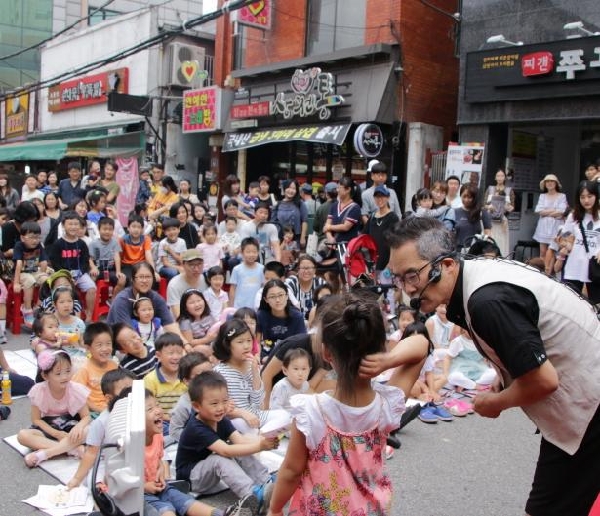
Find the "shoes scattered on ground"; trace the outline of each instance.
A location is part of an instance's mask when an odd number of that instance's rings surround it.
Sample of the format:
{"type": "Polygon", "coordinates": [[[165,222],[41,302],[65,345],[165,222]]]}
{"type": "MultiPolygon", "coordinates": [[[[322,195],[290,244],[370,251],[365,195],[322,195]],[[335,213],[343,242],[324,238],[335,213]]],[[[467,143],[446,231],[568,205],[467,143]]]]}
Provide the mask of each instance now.
{"type": "Polygon", "coordinates": [[[253,493],[256,498],[258,502],[258,506],[256,512],[252,514],[263,515],[267,514],[270,502],[277,476],[277,473],[271,473],[269,478],[264,484],[260,486],[255,488],[253,493]]]}
{"type": "Polygon", "coordinates": [[[24,325],[30,328],[32,327],[34,320],[34,314],[33,309],[26,309],[22,307],[21,306],[21,310],[23,317],[24,325]]]}
{"type": "Polygon", "coordinates": [[[1,407],[0,405],[0,420],[7,420],[11,413],[11,411],[10,407],[2,405],[1,407]]]}
{"type": "Polygon", "coordinates": [[[386,460],[390,460],[394,455],[395,451],[394,448],[388,445],[386,445],[385,452],[385,456],[386,460]]]}
{"type": "Polygon", "coordinates": [[[224,516],[241,516],[249,513],[253,515],[258,514],[259,502],[257,498],[254,494],[251,494],[241,499],[237,502],[227,507],[224,512],[224,516]],[[245,508],[248,511],[244,511],[245,508]]]}
{"type": "Polygon", "coordinates": [[[468,414],[473,413],[473,405],[468,402],[452,398],[444,401],[444,406],[452,415],[460,417],[464,417],[468,414]]]}
{"type": "Polygon", "coordinates": [[[407,407],[405,411],[401,417],[399,429],[404,427],[414,419],[418,416],[422,408],[419,402],[409,407],[407,407]]]}
{"type": "Polygon", "coordinates": [[[451,421],[455,418],[450,412],[440,405],[439,406],[432,403],[429,403],[423,406],[418,416],[420,420],[426,423],[437,423],[437,421],[451,421]]]}

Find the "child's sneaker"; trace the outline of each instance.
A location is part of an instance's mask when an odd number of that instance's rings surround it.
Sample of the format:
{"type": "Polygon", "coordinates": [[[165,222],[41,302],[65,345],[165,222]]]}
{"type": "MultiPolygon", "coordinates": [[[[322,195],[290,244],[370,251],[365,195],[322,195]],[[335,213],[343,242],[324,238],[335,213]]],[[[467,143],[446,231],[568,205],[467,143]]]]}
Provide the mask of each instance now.
{"type": "Polygon", "coordinates": [[[0,406],[0,420],[4,420],[8,419],[9,415],[11,414],[11,410],[10,407],[6,406],[0,406]]]}
{"type": "Polygon", "coordinates": [[[418,418],[422,421],[426,423],[432,424],[438,422],[438,417],[435,412],[435,407],[428,404],[421,408],[418,418]]]}
{"type": "Polygon", "coordinates": [[[258,515],[262,515],[267,514],[276,479],[276,474],[271,474],[269,479],[262,485],[255,488],[254,493],[258,501],[258,509],[256,513],[258,515]]]}
{"type": "Polygon", "coordinates": [[[249,512],[252,516],[258,514],[259,506],[259,501],[253,493],[242,498],[235,503],[227,507],[224,512],[224,516],[240,516],[244,514],[243,509],[247,509],[246,514],[249,512]]]}
{"type": "Polygon", "coordinates": [[[431,406],[433,410],[433,414],[440,420],[445,421],[452,421],[455,417],[442,406],[430,405],[431,406]]]}

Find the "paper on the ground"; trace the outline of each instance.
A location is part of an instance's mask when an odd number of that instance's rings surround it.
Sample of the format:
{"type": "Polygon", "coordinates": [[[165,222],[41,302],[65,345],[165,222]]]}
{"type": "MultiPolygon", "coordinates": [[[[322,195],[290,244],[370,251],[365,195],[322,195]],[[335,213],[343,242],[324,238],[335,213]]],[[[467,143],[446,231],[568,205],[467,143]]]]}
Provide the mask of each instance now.
{"type": "Polygon", "coordinates": [[[269,420],[263,425],[260,428],[260,434],[268,438],[278,437],[282,433],[290,429],[292,419],[290,414],[284,411],[279,411],[280,413],[276,416],[269,420]]]}
{"type": "Polygon", "coordinates": [[[93,509],[93,500],[91,494],[87,488],[81,486],[73,489],[69,490],[63,485],[40,485],[37,494],[29,499],[23,500],[26,503],[44,511],[52,516],[66,516],[84,513],[90,513],[93,509]]]}

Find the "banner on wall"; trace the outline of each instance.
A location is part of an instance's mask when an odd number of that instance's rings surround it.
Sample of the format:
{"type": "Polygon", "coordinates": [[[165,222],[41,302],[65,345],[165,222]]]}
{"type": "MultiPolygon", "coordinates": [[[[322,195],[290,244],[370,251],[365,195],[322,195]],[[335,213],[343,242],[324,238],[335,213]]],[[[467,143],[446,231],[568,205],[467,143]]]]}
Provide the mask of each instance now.
{"type": "Polygon", "coordinates": [[[184,91],[183,104],[183,114],[182,129],[183,133],[188,133],[214,131],[221,128],[221,89],[216,86],[211,86],[206,88],[184,91]]]}
{"type": "Polygon", "coordinates": [[[262,0],[251,3],[234,12],[234,18],[238,23],[254,27],[265,30],[269,30],[271,28],[272,18],[272,4],[273,0],[262,0]]]}
{"type": "Polygon", "coordinates": [[[4,137],[7,139],[15,137],[24,136],[27,134],[29,119],[29,93],[25,93],[5,99],[4,124],[4,137]]]}
{"type": "Polygon", "coordinates": [[[484,146],[479,144],[471,145],[448,145],[445,176],[446,180],[450,176],[457,176],[462,184],[470,183],[479,188],[481,182],[482,167],[484,154],[484,146]]]}
{"type": "Polygon", "coordinates": [[[117,208],[119,220],[124,227],[127,227],[128,214],[134,209],[136,197],[139,185],[138,164],[137,158],[119,158],[115,160],[118,167],[118,172],[116,178],[117,182],[120,186],[120,190],[117,202],[117,208]]]}

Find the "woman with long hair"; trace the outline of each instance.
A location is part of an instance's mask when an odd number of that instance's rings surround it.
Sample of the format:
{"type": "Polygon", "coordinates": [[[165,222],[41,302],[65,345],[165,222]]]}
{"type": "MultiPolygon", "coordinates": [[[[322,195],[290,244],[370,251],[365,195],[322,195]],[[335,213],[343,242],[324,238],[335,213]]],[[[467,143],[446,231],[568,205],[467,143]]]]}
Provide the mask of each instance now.
{"type": "Polygon", "coordinates": [[[148,205],[148,216],[150,220],[158,220],[161,216],[165,214],[170,210],[171,206],[179,200],[178,190],[173,178],[169,176],[162,177],[160,190],[150,201],[148,205]]]}
{"type": "Polygon", "coordinates": [[[482,208],[482,204],[479,195],[479,190],[476,186],[470,184],[463,184],[460,189],[460,194],[463,206],[455,210],[456,222],[455,228],[457,248],[459,252],[465,247],[469,247],[469,242],[475,235],[480,234],[490,236],[492,224],[490,213],[482,208]]]}
{"type": "Polygon", "coordinates": [[[223,211],[225,211],[227,202],[231,199],[235,200],[238,204],[238,211],[237,218],[243,220],[251,220],[248,216],[243,213],[243,210],[251,208],[251,206],[244,202],[245,195],[241,189],[241,184],[239,178],[232,173],[225,178],[223,189],[223,195],[221,199],[221,206],[223,211]]]}
{"type": "Polygon", "coordinates": [[[300,187],[297,179],[290,179],[283,182],[284,196],[276,205],[272,210],[270,221],[278,224],[281,229],[287,226],[293,228],[296,241],[303,247],[306,245],[306,241],[308,224],[308,211],[304,202],[300,197],[300,187]]]}
{"type": "Polygon", "coordinates": [[[11,187],[7,173],[0,173],[0,194],[4,199],[6,203],[6,207],[9,212],[9,217],[12,217],[15,211],[16,207],[20,201],[20,196],[19,192],[15,189],[11,187]]]}
{"type": "Polygon", "coordinates": [[[193,204],[196,204],[200,202],[196,194],[192,193],[191,188],[191,182],[187,179],[181,179],[179,182],[179,196],[181,201],[188,201],[193,204]]]}
{"type": "Polygon", "coordinates": [[[58,197],[56,193],[52,191],[50,191],[45,194],[44,199],[44,203],[46,215],[50,218],[54,220],[59,220],[61,215],[60,205],[58,197]]]}
{"type": "Polygon", "coordinates": [[[497,244],[501,251],[502,255],[508,254],[508,223],[506,215],[514,210],[513,201],[514,194],[512,188],[506,185],[506,172],[501,168],[495,173],[495,184],[487,187],[485,195],[485,209],[490,213],[492,220],[492,226],[491,235],[497,244]]]}
{"type": "Polygon", "coordinates": [[[600,203],[597,182],[585,180],[579,183],[575,197],[574,208],[567,218],[562,231],[563,236],[568,233],[575,236],[572,240],[569,252],[565,255],[559,253],[557,260],[563,262],[563,281],[579,293],[583,292],[583,286],[585,285],[588,297],[593,304],[600,303],[600,284],[590,281],[589,274],[589,262],[593,257],[600,263],[600,203]]]}
{"type": "Polygon", "coordinates": [[[542,191],[535,209],[535,213],[539,214],[539,219],[533,237],[540,245],[540,257],[544,259],[549,245],[558,233],[558,229],[565,217],[565,212],[569,206],[565,194],[561,192],[561,184],[557,177],[553,174],[547,174],[540,183],[540,188],[542,191]]]}
{"type": "Polygon", "coordinates": [[[179,220],[180,228],[179,238],[182,238],[186,243],[187,249],[194,249],[200,242],[197,228],[193,224],[189,222],[189,213],[186,205],[182,202],[176,202],[171,207],[169,211],[169,217],[179,220]]]}

